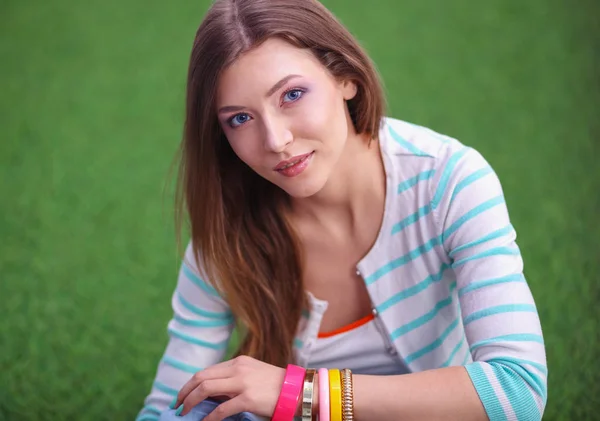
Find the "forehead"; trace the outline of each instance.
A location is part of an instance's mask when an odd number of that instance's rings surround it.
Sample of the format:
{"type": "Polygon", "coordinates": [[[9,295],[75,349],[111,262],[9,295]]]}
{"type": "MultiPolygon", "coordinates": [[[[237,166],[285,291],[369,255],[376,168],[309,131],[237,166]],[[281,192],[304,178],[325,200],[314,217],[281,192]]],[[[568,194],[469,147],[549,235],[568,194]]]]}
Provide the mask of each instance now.
{"type": "Polygon", "coordinates": [[[244,54],[221,73],[217,90],[217,104],[223,104],[244,98],[244,93],[255,95],[260,92],[262,96],[277,82],[288,75],[293,74],[310,77],[322,77],[329,74],[310,50],[298,48],[280,39],[269,39],[257,47],[244,54]]]}

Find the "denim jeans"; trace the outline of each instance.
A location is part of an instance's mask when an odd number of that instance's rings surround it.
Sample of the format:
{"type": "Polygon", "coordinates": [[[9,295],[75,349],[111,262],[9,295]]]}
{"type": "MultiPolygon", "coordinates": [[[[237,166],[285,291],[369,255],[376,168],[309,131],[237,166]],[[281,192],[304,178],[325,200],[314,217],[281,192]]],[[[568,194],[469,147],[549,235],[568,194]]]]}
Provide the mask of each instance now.
{"type": "MultiPolygon", "coordinates": [[[[167,410],[162,413],[158,421],[201,421],[218,406],[218,402],[209,399],[202,402],[196,406],[188,413],[184,417],[175,415],[176,409],[171,409],[167,410]]],[[[242,412],[242,413],[231,416],[225,419],[224,421],[262,421],[266,419],[247,412],[242,412]]]]}

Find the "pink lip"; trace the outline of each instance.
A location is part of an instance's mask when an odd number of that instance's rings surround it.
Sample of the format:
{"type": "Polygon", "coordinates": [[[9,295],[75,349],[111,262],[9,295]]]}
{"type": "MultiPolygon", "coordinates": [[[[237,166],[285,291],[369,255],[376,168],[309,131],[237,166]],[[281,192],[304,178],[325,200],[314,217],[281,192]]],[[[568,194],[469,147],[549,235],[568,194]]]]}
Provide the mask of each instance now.
{"type": "Polygon", "coordinates": [[[286,166],[292,163],[300,161],[306,158],[312,154],[314,152],[312,152],[305,154],[296,156],[288,160],[282,161],[279,163],[277,165],[274,169],[275,171],[279,171],[283,169],[286,166]]]}

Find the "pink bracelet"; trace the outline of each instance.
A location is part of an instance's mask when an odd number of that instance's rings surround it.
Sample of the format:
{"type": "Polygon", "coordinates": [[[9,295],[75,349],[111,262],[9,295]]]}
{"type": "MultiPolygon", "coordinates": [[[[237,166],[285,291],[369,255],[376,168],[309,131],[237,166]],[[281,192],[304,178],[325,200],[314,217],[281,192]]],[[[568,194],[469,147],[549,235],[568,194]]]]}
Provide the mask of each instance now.
{"type": "Polygon", "coordinates": [[[328,370],[324,368],[320,368],[318,371],[319,397],[319,421],[330,421],[330,410],[329,387],[329,375],[328,370]]]}
{"type": "Polygon", "coordinates": [[[292,421],[296,412],[300,396],[302,392],[304,379],[306,371],[304,368],[295,365],[289,364],[286,369],[286,373],[280,394],[271,421],[292,421]]]}

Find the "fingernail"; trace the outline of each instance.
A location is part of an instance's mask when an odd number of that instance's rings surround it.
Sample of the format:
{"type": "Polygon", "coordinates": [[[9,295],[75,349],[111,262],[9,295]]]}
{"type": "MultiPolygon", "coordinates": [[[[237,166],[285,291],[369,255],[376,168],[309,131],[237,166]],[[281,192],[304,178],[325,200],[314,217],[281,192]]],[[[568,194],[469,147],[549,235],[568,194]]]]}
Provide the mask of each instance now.
{"type": "Polygon", "coordinates": [[[184,408],[182,407],[185,405],[181,404],[177,409],[175,413],[176,416],[180,416],[180,415],[184,408]]]}
{"type": "Polygon", "coordinates": [[[169,406],[171,408],[169,409],[174,409],[175,407],[175,405],[177,401],[177,397],[175,397],[172,401],[169,406]]]}

